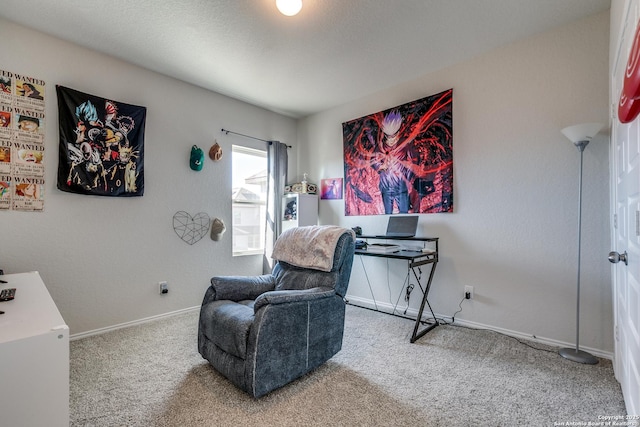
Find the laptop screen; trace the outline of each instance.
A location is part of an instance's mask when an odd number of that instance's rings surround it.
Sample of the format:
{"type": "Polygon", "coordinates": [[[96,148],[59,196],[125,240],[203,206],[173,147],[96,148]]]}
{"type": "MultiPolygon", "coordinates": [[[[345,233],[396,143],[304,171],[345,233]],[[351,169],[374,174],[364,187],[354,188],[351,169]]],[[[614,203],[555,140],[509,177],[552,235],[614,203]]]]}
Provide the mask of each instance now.
{"type": "Polygon", "coordinates": [[[411,216],[390,216],[389,218],[386,235],[401,235],[409,237],[415,236],[417,228],[418,220],[418,215],[413,215],[411,216]]]}

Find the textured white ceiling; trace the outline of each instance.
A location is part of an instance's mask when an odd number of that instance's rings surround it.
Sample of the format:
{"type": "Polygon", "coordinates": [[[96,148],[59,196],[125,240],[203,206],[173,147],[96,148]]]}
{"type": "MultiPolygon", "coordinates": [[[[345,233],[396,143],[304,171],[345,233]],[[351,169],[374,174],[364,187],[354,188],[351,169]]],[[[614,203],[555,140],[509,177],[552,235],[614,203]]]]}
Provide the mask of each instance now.
{"type": "Polygon", "coordinates": [[[296,17],[285,17],[277,11],[273,0],[1,0],[0,15],[7,19],[92,49],[223,94],[293,117],[301,117],[345,103],[470,58],[497,47],[610,8],[610,0],[303,0],[303,9],[296,17]]]}

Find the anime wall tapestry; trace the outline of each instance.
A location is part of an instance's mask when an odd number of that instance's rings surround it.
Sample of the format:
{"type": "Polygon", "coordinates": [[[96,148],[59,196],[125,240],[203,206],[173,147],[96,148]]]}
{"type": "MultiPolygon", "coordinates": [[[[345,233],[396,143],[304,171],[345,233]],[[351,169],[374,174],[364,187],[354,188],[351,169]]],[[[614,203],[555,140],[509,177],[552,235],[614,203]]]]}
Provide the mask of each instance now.
{"type": "Polygon", "coordinates": [[[60,86],[56,86],[59,114],[59,161],[57,186],[61,191],[102,196],[142,196],[144,188],[143,161],[146,108],[127,104],[98,97],[60,86]]]}
{"type": "Polygon", "coordinates": [[[345,215],[374,215],[381,214],[453,212],[452,102],[453,88],[441,93],[347,122],[342,124],[343,132],[345,179],[345,215]]]}

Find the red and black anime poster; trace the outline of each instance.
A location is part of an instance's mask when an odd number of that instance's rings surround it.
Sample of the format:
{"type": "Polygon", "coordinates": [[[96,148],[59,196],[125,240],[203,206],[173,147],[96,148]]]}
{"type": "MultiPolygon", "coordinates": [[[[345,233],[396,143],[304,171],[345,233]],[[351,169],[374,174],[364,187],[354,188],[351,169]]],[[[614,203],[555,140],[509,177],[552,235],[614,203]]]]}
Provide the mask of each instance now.
{"type": "Polygon", "coordinates": [[[146,108],[127,104],[87,94],[60,86],[56,86],[59,114],[59,161],[57,187],[63,191],[83,194],[105,196],[142,196],[144,189],[143,162],[146,108]]]}
{"type": "Polygon", "coordinates": [[[346,216],[406,213],[432,213],[453,211],[452,103],[453,88],[441,93],[347,122],[342,124],[343,131],[345,180],[345,212],[346,216]]]}

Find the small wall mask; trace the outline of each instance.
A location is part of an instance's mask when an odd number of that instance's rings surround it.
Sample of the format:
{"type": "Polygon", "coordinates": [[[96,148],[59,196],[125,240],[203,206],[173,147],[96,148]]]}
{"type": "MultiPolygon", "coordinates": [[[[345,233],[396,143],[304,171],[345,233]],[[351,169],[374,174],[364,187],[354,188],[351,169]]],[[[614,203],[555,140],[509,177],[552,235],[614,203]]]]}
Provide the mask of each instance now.
{"type": "Polygon", "coordinates": [[[222,149],[217,142],[210,148],[209,152],[209,156],[212,160],[217,161],[221,159],[222,155],[223,154],[222,149]]]}
{"type": "Polygon", "coordinates": [[[204,162],[204,154],[202,150],[195,145],[193,145],[191,150],[190,159],[190,166],[192,170],[197,171],[202,170],[204,162]]]}
{"type": "Polygon", "coordinates": [[[218,218],[215,218],[212,223],[211,228],[211,239],[215,241],[219,241],[226,230],[226,228],[222,220],[218,218]]]}

